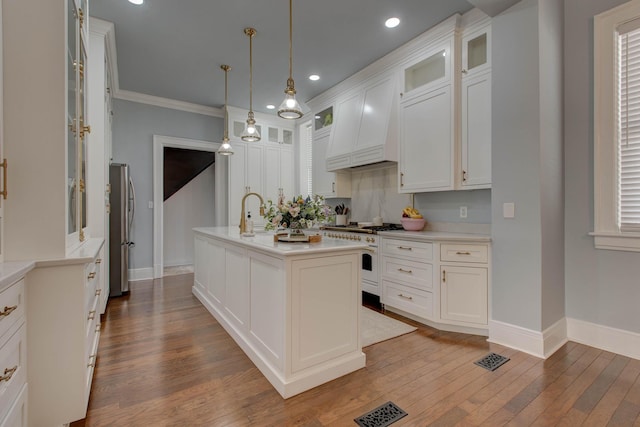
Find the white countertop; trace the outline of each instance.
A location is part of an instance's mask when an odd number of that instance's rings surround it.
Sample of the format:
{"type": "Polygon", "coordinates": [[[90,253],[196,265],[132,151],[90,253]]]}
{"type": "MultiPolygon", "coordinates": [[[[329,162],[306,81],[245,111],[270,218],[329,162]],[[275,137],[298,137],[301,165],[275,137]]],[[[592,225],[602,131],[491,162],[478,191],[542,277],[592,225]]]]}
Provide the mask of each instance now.
{"type": "Polygon", "coordinates": [[[8,262],[0,263],[0,291],[4,290],[7,287],[15,282],[20,278],[24,276],[28,272],[35,267],[35,262],[31,261],[12,261],[8,262]]]}
{"type": "Polygon", "coordinates": [[[83,242],[81,246],[75,250],[69,253],[65,257],[59,258],[36,260],[36,267],[47,267],[68,265],[83,264],[93,261],[104,244],[105,240],[104,238],[91,238],[83,242]]]}
{"type": "Polygon", "coordinates": [[[412,231],[399,230],[395,231],[383,231],[376,233],[383,237],[399,238],[420,241],[453,241],[458,242],[462,241],[469,242],[491,242],[491,237],[487,234],[465,233],[461,233],[446,231],[412,231]]]}
{"type": "MultiPolygon", "coordinates": [[[[202,227],[192,229],[197,234],[221,239],[231,243],[240,244],[246,247],[259,250],[283,257],[284,256],[342,251],[367,248],[366,244],[338,239],[328,238],[322,235],[322,240],[316,243],[298,242],[291,243],[283,242],[274,242],[274,232],[257,231],[253,237],[244,236],[240,236],[238,227],[202,227]]],[[[317,230],[307,230],[306,234],[317,233],[317,230]]]]}

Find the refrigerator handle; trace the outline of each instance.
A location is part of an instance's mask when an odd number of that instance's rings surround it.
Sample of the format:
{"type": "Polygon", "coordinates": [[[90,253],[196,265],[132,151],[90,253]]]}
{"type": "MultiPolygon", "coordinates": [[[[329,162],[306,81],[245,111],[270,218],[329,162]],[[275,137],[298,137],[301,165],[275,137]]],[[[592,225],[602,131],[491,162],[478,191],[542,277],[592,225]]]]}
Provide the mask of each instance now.
{"type": "Polygon", "coordinates": [[[129,178],[129,182],[128,184],[131,190],[130,197],[131,203],[131,207],[129,219],[129,230],[131,230],[135,213],[136,197],[135,192],[135,188],[133,182],[131,178],[129,178]]]}

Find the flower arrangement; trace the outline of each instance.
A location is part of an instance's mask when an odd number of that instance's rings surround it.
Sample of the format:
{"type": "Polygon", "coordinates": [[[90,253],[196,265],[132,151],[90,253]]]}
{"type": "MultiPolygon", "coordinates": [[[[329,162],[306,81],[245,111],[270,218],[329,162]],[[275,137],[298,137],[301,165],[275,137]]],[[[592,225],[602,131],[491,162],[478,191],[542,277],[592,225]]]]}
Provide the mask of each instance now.
{"type": "Polygon", "coordinates": [[[284,195],[279,195],[276,205],[270,200],[264,205],[265,211],[264,218],[266,219],[265,230],[275,230],[279,228],[284,228],[299,229],[312,227],[316,223],[322,222],[326,221],[329,216],[333,214],[331,207],[325,204],[324,197],[318,195],[310,196],[304,198],[300,195],[289,201],[285,201],[284,195]]]}

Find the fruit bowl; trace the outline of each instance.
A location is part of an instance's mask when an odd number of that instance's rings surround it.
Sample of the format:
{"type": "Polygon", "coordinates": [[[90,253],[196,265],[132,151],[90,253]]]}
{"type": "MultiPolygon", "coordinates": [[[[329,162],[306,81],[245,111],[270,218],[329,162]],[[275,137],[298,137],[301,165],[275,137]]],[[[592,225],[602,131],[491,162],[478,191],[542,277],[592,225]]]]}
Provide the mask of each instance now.
{"type": "Polygon", "coordinates": [[[401,223],[404,229],[408,231],[421,231],[424,227],[426,222],[424,218],[412,218],[402,217],[401,219],[401,223]]]}

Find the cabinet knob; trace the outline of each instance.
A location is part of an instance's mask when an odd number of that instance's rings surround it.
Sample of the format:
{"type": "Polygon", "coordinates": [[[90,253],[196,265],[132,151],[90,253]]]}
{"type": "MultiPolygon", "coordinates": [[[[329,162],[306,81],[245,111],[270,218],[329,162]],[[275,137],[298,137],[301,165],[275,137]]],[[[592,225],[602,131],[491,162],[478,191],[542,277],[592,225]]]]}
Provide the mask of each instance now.
{"type": "Polygon", "coordinates": [[[463,69],[461,70],[462,74],[466,74],[469,72],[465,69],[463,69]]]}

